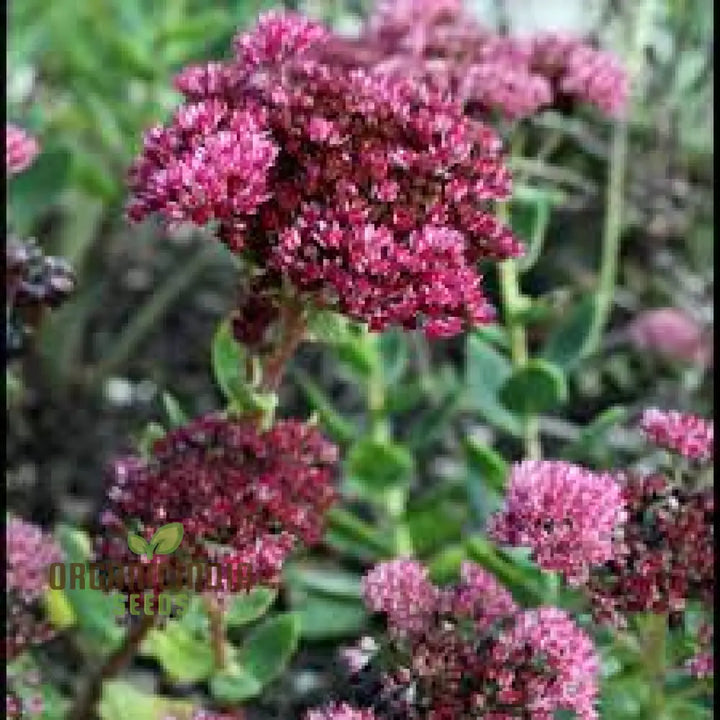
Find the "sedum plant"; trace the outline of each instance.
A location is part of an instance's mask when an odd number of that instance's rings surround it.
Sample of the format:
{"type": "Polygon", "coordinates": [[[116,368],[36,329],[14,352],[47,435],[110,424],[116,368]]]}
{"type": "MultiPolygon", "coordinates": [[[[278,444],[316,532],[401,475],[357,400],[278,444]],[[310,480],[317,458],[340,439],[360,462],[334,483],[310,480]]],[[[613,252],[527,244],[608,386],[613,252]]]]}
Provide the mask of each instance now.
{"type": "MultiPolygon", "coordinates": [[[[598,288],[533,358],[527,332],[543,305],[522,293],[520,281],[540,257],[554,193],[530,184],[523,150],[537,141],[530,119],[548,109],[567,114],[582,103],[621,120],[629,99],[629,76],[613,57],[580,40],[551,35],[519,41],[483,28],[454,2],[380,2],[354,42],[296,13],[269,12],[233,40],[231,59],[187,67],[174,80],[183,99],[166,124],[149,128],[129,172],[127,215],[135,223],[157,216],[169,229],[188,224],[201,228],[208,243],[221,242],[237,275],[236,307],[218,328],[212,347],[212,368],[226,407],[190,419],[171,394],[164,395],[168,426],[149,425],[135,450],[112,462],[94,537],[62,527],[60,549],[21,520],[8,521],[8,543],[17,555],[37,545],[35,583],[26,589],[7,565],[17,611],[16,650],[48,637],[45,626],[24,620],[26,607],[42,597],[54,625],[80,632],[88,671],[72,697],[55,701],[75,719],[133,717],[169,720],[240,720],[244,706],[283,674],[301,639],[364,635],[357,645],[342,650],[345,674],[305,720],[488,720],[614,717],[600,688],[624,672],[649,690],[629,717],[670,718],[675,711],[706,717],[711,672],[709,607],[714,591],[711,481],[713,425],[697,416],[648,409],[640,424],[653,443],[674,453],[671,467],[660,472],[596,470],[562,458],[545,460],[538,416],[567,402],[569,372],[598,345],[607,318],[617,256],[617,218],[609,220],[598,288]],[[287,370],[306,340],[330,346],[363,390],[366,411],[362,430],[336,410],[310,375],[287,370]],[[410,478],[419,471],[412,454],[441,435],[460,449],[467,477],[416,496],[410,478]],[[190,701],[142,693],[118,678],[136,656],[154,659],[170,684],[190,684],[204,693],[190,701]],[[164,574],[198,561],[218,570],[195,583],[182,613],[161,613],[164,574]],[[453,338],[467,332],[465,377],[433,376],[426,340],[453,338]],[[96,589],[49,590],[43,576],[63,558],[88,567],[107,562],[96,589]],[[467,414],[477,414],[523,449],[524,460],[510,466],[496,449],[465,434],[467,414]],[[124,626],[107,623],[114,601],[135,589],[128,574],[113,580],[112,564],[138,564],[150,585],[136,612],[129,600],[124,626]],[[289,375],[317,412],[308,420],[281,418],[279,387],[289,375]],[[392,411],[412,411],[416,366],[433,404],[402,438],[392,411]],[[353,570],[295,561],[301,549],[334,550],[353,570]],[[497,270],[501,312],[497,313],[487,275],[497,270]],[[158,540],[170,526],[180,530],[163,547],[158,540]],[[512,195],[511,169],[519,169],[519,191],[512,195]],[[285,609],[272,609],[280,592],[285,609]]],[[[34,151],[14,137],[7,155],[20,170],[34,151]]],[[[588,430],[582,450],[616,422],[611,412],[588,430]]],[[[553,153],[558,137],[541,137],[536,161],[553,153]]],[[[42,702],[33,696],[24,707],[41,713],[42,702]]],[[[13,689],[8,709],[23,702],[13,689]]]]}

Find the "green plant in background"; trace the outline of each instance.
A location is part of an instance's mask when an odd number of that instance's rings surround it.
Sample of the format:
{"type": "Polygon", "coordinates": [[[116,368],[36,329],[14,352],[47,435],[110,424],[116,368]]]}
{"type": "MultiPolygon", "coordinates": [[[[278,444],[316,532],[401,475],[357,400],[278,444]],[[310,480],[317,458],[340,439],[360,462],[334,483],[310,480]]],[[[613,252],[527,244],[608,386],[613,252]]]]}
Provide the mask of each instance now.
{"type": "MultiPolygon", "coordinates": [[[[633,230],[635,208],[629,198],[635,137],[646,133],[643,51],[654,43],[654,24],[670,29],[678,43],[701,44],[703,33],[673,4],[646,2],[619,14],[630,73],[639,82],[631,114],[608,127],[594,118],[551,111],[499,126],[506,135],[514,177],[513,196],[496,211],[526,243],[525,256],[482,268],[489,294],[498,301],[501,323],[473,329],[448,343],[429,343],[423,332],[392,330],[376,333],[340,312],[319,308],[287,281],[270,298],[283,309],[260,344],[237,341],[236,314],[219,322],[208,359],[226,418],[250,418],[263,433],[272,430],[282,407],[314,413],[311,421],[340,447],[339,503],[328,511],[323,544],[295,556],[283,568],[282,591],[261,585],[224,601],[198,594],[184,615],[159,626],[144,621],[124,631],[113,623],[112,598],[94,590],[49,591],[44,597],[45,611],[76,650],[75,666],[88,668],[88,677],[43,684],[45,717],[61,717],[75,695],[74,717],[131,718],[191,717],[195,703],[170,697],[189,685],[203,701],[227,712],[277,689],[298,649],[322,654],[376,626],[363,596],[362,576],[368,567],[401,555],[418,558],[438,585],[456,581],[462,563],[470,560],[496,576],[523,606],[553,605],[576,613],[582,626],[591,628],[602,663],[601,717],[616,719],[709,717],[710,681],[695,681],[678,668],[696,651],[706,609],[692,601],[678,624],[662,615],[640,614],[621,632],[592,626],[583,595],[534,561],[526,548],[502,547],[487,538],[487,520],[503,506],[513,459],[552,457],[599,468],[658,467],[658,457],[643,452],[639,435],[623,428],[654,390],[655,373],[668,383],[664,402],[676,400],[678,367],[640,366],[624,348],[607,344],[606,327],[626,310],[633,263],[620,265],[621,238],[633,230]],[[574,203],[585,203],[596,193],[595,174],[607,183],[600,249],[568,287],[558,287],[577,265],[559,266],[554,230],[574,203]],[[152,663],[163,684],[158,694],[139,690],[131,677],[117,678],[137,655],[152,663]],[[637,385],[649,373],[652,387],[637,385]]],[[[89,325],[78,317],[81,304],[90,309],[99,296],[92,277],[105,232],[120,233],[125,171],[137,149],[140,130],[168,114],[177,101],[168,78],[188,62],[224,54],[234,28],[255,20],[259,4],[241,2],[212,6],[191,3],[99,3],[93,7],[18,3],[11,5],[10,116],[29,113],[31,128],[41,130],[47,149],[9,194],[9,206],[24,231],[40,226],[44,217],[34,209],[41,196],[54,209],[52,237],[88,278],[74,307],[45,328],[45,355],[52,356],[59,336],[77,349],[64,353],[65,380],[93,385],[124,368],[154,327],[208,266],[226,267],[243,277],[264,267],[261,244],[238,262],[213,244],[202,248],[149,295],[101,357],[78,373],[76,354],[89,325]]],[[[188,425],[197,408],[164,392],[165,421],[149,423],[138,439],[139,457],[152,464],[157,443],[188,425]]],[[[159,523],[149,542],[138,533],[123,536],[131,552],[152,559],[176,551],[183,539],[181,522],[175,544],[164,540],[159,523]]],[[[63,524],[57,532],[68,562],[88,562],[92,539],[85,533],[63,524]]],[[[706,373],[684,364],[681,407],[701,406],[706,373]]],[[[355,9],[336,2],[310,11],[343,24],[355,9]]],[[[165,234],[147,224],[138,231],[156,244],[165,234]]],[[[702,88],[702,71],[685,71],[702,88]]],[[[30,702],[33,683],[18,692],[30,702]]],[[[678,70],[674,92],[685,86],[678,70]]]]}

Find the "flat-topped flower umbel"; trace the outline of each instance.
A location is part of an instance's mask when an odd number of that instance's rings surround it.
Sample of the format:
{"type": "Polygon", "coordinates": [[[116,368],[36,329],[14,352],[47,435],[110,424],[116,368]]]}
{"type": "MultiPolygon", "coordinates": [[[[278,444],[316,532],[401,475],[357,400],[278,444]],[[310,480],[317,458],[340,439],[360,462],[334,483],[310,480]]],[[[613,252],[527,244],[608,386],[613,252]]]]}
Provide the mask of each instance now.
{"type": "Polygon", "coordinates": [[[511,177],[503,162],[499,138],[492,129],[463,116],[462,107],[445,94],[422,83],[323,62],[309,51],[326,39],[325,29],[293,14],[269,13],[261,17],[256,29],[235,39],[235,61],[185,69],[175,83],[186,99],[167,127],[155,127],[146,134],[144,148],[131,170],[129,216],[136,221],[156,212],[169,223],[213,224],[219,237],[256,269],[256,285],[267,298],[292,291],[319,306],[338,310],[378,331],[392,325],[423,329],[431,336],[455,335],[467,327],[493,320],[493,311],[485,297],[475,265],[480,259],[500,260],[521,254],[521,246],[492,213],[491,202],[509,197],[511,177]]]}

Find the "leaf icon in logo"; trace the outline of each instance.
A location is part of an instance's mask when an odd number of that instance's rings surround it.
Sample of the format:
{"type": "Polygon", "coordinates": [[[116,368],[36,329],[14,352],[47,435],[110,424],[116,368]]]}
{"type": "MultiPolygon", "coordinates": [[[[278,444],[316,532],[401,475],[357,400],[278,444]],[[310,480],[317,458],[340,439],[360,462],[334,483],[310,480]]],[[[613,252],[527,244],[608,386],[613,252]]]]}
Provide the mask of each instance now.
{"type": "Polygon", "coordinates": [[[140,555],[146,554],[150,548],[149,544],[139,535],[132,533],[128,533],[128,548],[134,553],[140,555]]]}
{"type": "Polygon", "coordinates": [[[160,527],[153,536],[149,543],[151,552],[158,554],[166,555],[175,551],[179,546],[182,540],[184,530],[181,522],[175,522],[160,527]]]}

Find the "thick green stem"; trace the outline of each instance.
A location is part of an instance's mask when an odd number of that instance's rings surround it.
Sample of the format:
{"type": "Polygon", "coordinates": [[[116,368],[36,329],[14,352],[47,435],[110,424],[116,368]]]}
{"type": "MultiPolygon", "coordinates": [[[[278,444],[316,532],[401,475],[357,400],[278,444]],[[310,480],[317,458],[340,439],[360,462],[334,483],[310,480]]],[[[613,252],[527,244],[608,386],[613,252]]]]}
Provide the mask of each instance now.
{"type": "Polygon", "coordinates": [[[596,307],[593,322],[591,341],[588,346],[588,352],[594,352],[599,345],[604,330],[609,318],[614,296],[620,252],[620,243],[622,232],[622,225],[624,182],[627,162],[628,129],[626,120],[619,120],[613,129],[607,192],[607,203],[603,235],[601,261],[596,299],[596,307]]]}
{"type": "Polygon", "coordinates": [[[649,614],[644,618],[641,637],[645,667],[645,674],[650,691],[645,717],[649,720],[661,720],[665,707],[665,690],[666,656],[668,617],[664,614],[649,614]]]}
{"type": "MultiPolygon", "coordinates": [[[[607,185],[606,210],[603,234],[601,260],[596,297],[596,306],[590,340],[587,347],[587,354],[595,352],[599,347],[603,333],[610,317],[617,278],[623,225],[624,196],[628,154],[628,117],[633,109],[629,107],[626,117],[617,120],[613,128],[607,185]]],[[[629,82],[633,85],[642,68],[644,51],[647,44],[647,38],[652,26],[652,19],[655,8],[655,0],[644,0],[635,6],[629,6],[630,13],[627,70],[629,82]]]]}
{"type": "MultiPolygon", "coordinates": [[[[368,335],[365,340],[374,344],[375,354],[376,359],[367,384],[367,398],[370,417],[370,432],[373,439],[380,442],[391,440],[391,429],[385,412],[386,396],[386,387],[379,347],[379,339],[377,335],[368,335]]],[[[385,511],[392,524],[394,540],[394,550],[397,555],[412,555],[413,551],[412,535],[405,519],[407,504],[407,490],[403,487],[395,487],[386,492],[384,501],[385,511]]]]}
{"type": "MultiPolygon", "coordinates": [[[[529,358],[526,331],[524,325],[517,317],[524,304],[520,288],[517,263],[513,258],[502,262],[499,267],[500,279],[500,286],[506,326],[509,334],[511,356],[513,367],[519,368],[525,365],[529,358]]],[[[542,454],[539,433],[539,426],[537,416],[527,415],[524,421],[524,435],[525,453],[528,459],[540,459],[542,454]]],[[[505,206],[501,206],[498,212],[500,218],[507,221],[507,210],[505,206]]]]}

